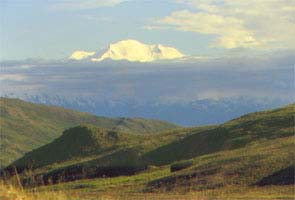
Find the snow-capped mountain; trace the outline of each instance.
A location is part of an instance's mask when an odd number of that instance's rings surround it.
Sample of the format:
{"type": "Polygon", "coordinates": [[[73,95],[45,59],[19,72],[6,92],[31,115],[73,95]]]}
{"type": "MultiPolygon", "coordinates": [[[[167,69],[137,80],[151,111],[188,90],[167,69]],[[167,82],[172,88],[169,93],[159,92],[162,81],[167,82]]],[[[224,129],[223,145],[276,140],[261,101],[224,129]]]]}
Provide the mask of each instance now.
{"type": "Polygon", "coordinates": [[[74,60],[82,60],[86,59],[90,60],[94,62],[98,62],[106,59],[117,60],[126,60],[132,62],[149,62],[161,60],[166,60],[179,59],[184,57],[185,55],[175,48],[166,46],[160,44],[156,44],[150,45],[142,43],[136,40],[128,39],[127,40],[123,40],[116,43],[110,44],[106,50],[101,53],[90,52],[86,51],[76,51],[68,58],[74,60]]]}

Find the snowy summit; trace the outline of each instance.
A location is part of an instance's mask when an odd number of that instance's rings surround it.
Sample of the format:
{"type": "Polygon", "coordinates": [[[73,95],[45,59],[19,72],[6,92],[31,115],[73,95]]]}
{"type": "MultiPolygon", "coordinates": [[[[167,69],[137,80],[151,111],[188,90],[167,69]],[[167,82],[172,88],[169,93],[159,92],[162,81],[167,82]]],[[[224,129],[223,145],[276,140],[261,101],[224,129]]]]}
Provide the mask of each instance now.
{"type": "Polygon", "coordinates": [[[88,59],[94,62],[98,62],[106,59],[117,60],[127,60],[133,62],[150,62],[160,60],[167,60],[183,58],[185,55],[175,48],[158,44],[149,45],[140,42],[136,40],[129,39],[127,40],[123,40],[116,43],[110,44],[108,48],[100,54],[91,52],[83,51],[75,51],[69,58],[73,60],[81,60],[88,59]]]}

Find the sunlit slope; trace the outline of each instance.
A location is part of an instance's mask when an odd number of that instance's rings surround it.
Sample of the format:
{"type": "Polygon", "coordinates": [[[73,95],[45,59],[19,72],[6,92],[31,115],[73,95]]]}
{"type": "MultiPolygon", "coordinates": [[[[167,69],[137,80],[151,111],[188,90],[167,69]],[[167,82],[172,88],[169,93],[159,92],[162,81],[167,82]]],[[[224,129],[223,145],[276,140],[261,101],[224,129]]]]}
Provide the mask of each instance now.
{"type": "Polygon", "coordinates": [[[176,125],[161,121],[155,120],[149,120],[138,118],[131,119],[129,118],[108,118],[95,116],[85,113],[54,106],[49,106],[30,103],[16,99],[0,98],[1,118],[0,122],[1,128],[1,144],[0,149],[1,153],[0,160],[1,166],[5,166],[14,160],[20,157],[26,152],[50,142],[54,139],[61,135],[62,131],[67,128],[83,123],[89,123],[100,127],[127,132],[140,134],[145,133],[154,133],[160,131],[172,129],[177,127],[176,125]]]}
{"type": "Polygon", "coordinates": [[[240,186],[244,187],[248,186],[255,187],[265,185],[290,185],[294,184],[294,172],[290,171],[294,168],[294,154],[295,139],[293,135],[288,137],[278,138],[269,140],[254,142],[236,150],[222,151],[197,157],[193,159],[193,164],[187,168],[171,173],[165,177],[160,178],[149,182],[147,185],[147,190],[156,191],[167,191],[171,190],[176,191],[205,190],[210,189],[227,188],[231,186],[240,186]]]}
{"type": "Polygon", "coordinates": [[[230,150],[244,147],[251,143],[266,140],[272,140],[278,138],[286,137],[294,135],[294,125],[295,105],[293,104],[279,109],[254,113],[246,115],[209,130],[206,130],[200,133],[193,134],[181,140],[160,147],[144,155],[144,159],[149,163],[152,163],[158,165],[167,164],[179,160],[187,159],[207,154],[225,150],[230,150]]]}

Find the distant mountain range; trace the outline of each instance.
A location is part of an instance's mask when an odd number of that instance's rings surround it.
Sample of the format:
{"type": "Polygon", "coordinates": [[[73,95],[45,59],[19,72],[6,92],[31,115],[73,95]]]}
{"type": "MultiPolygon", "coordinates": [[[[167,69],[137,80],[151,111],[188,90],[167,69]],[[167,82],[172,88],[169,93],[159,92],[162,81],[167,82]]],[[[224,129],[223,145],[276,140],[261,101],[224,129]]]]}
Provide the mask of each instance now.
{"type": "Polygon", "coordinates": [[[139,117],[155,119],[159,119],[185,126],[192,126],[214,124],[218,124],[245,114],[252,112],[279,107],[293,102],[286,100],[279,98],[275,99],[243,97],[238,97],[215,99],[204,99],[187,102],[161,102],[155,101],[137,102],[136,100],[128,99],[117,101],[94,96],[83,97],[79,96],[75,97],[54,96],[43,94],[38,95],[31,95],[20,97],[23,99],[31,102],[52,105],[56,105],[71,109],[87,112],[100,116],[115,117],[139,117]]]}
{"type": "Polygon", "coordinates": [[[99,62],[106,59],[117,60],[126,60],[132,62],[150,62],[160,60],[164,60],[179,59],[184,57],[185,55],[175,48],[166,46],[160,44],[152,45],[145,44],[133,39],[126,39],[128,40],[123,40],[109,45],[106,49],[99,52],[91,51],[82,51],[80,50],[73,52],[69,59],[76,60],[89,60],[95,62],[99,62]]]}

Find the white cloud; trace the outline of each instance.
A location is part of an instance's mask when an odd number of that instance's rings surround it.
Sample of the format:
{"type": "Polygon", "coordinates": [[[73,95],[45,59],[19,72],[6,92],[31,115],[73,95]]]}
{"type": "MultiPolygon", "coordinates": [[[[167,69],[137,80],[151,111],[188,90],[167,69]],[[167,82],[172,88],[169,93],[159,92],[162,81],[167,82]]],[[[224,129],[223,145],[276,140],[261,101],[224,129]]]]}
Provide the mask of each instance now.
{"type": "Polygon", "coordinates": [[[246,29],[243,25],[243,21],[232,17],[226,17],[218,15],[205,13],[205,12],[194,13],[186,10],[173,12],[170,16],[164,18],[157,21],[157,23],[162,24],[166,24],[173,28],[183,31],[191,31],[200,33],[205,34],[213,34],[218,36],[218,40],[214,42],[215,45],[227,48],[245,47],[256,46],[260,44],[254,37],[252,32],[246,29]]]}
{"type": "Polygon", "coordinates": [[[190,31],[205,34],[216,35],[217,40],[213,41],[213,46],[216,46],[226,48],[237,48],[241,47],[246,48],[251,48],[251,47],[268,49],[287,48],[295,48],[295,18],[294,14],[295,8],[295,1],[287,0],[234,0],[176,0],[179,2],[186,3],[198,9],[194,12],[185,10],[173,12],[170,16],[155,20],[153,25],[147,27],[160,27],[171,28],[182,31],[190,31]]]}
{"type": "Polygon", "coordinates": [[[69,58],[69,59],[76,60],[80,60],[85,59],[94,55],[95,53],[94,51],[90,52],[86,51],[77,51],[73,52],[69,58]]]}
{"type": "Polygon", "coordinates": [[[61,0],[56,3],[55,3],[51,6],[55,9],[62,10],[78,10],[89,9],[93,9],[101,7],[110,7],[115,6],[123,2],[128,1],[126,0],[61,0]]]}

